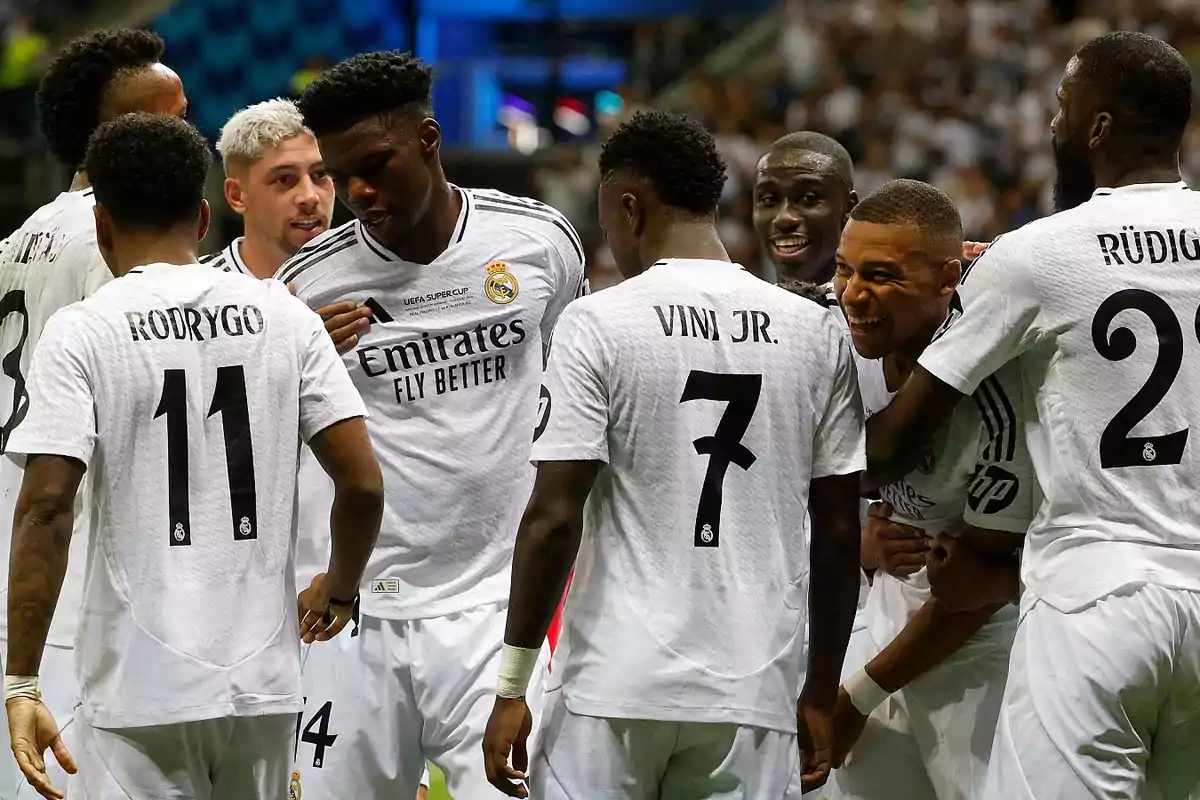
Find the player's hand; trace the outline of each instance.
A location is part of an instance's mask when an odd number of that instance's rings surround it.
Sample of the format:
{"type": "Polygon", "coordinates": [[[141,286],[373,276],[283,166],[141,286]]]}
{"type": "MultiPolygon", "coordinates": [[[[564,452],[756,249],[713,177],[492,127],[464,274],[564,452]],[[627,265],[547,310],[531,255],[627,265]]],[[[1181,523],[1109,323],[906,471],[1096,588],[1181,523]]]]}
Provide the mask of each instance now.
{"type": "Polygon", "coordinates": [[[853,704],[848,694],[843,688],[839,687],[837,700],[833,715],[832,722],[834,746],[833,757],[833,768],[840,768],[844,763],[846,758],[862,734],[868,719],[853,704]]]}
{"type": "Polygon", "coordinates": [[[482,745],[487,779],[498,790],[511,797],[526,798],[529,792],[526,785],[528,763],[527,741],[532,729],[532,716],[523,698],[511,699],[497,697],[486,727],[482,745]],[[511,752],[511,767],[509,757],[511,752]]]}
{"type": "Polygon", "coordinates": [[[69,775],[78,772],[74,760],[63,742],[52,714],[42,702],[19,696],[8,701],[6,705],[12,750],[17,763],[29,784],[43,797],[52,800],[61,800],[65,796],[62,790],[51,785],[46,769],[44,754],[49,747],[58,763],[69,775]]]}
{"type": "Polygon", "coordinates": [[[797,703],[798,746],[800,751],[801,771],[801,788],[803,793],[812,792],[824,785],[828,779],[833,768],[834,738],[832,719],[832,709],[820,705],[809,703],[802,697],[797,703]]]}
{"type": "Polygon", "coordinates": [[[970,261],[978,258],[989,245],[988,243],[978,242],[964,242],[963,247],[963,253],[964,259],[970,261]]]}
{"type": "Polygon", "coordinates": [[[331,603],[324,583],[325,573],[319,573],[313,579],[309,586],[298,595],[298,617],[300,624],[300,638],[306,643],[329,640],[338,634],[351,621],[353,614],[353,604],[347,605],[331,603]]]}
{"type": "Polygon", "coordinates": [[[1015,579],[1009,572],[1014,568],[1010,565],[994,563],[979,553],[966,542],[941,533],[936,539],[927,557],[927,574],[932,594],[946,610],[958,613],[977,610],[993,604],[1002,605],[1013,601],[1010,589],[1015,579]]]}
{"type": "Polygon", "coordinates": [[[926,566],[927,554],[930,548],[930,540],[921,529],[894,522],[887,518],[894,512],[889,503],[872,503],[863,530],[863,548],[876,555],[878,567],[894,577],[905,578],[919,571],[926,566]]]}
{"type": "Polygon", "coordinates": [[[339,354],[343,354],[351,350],[357,345],[360,335],[370,327],[371,310],[367,306],[361,305],[353,301],[343,301],[319,308],[315,311],[321,318],[339,354]]]}

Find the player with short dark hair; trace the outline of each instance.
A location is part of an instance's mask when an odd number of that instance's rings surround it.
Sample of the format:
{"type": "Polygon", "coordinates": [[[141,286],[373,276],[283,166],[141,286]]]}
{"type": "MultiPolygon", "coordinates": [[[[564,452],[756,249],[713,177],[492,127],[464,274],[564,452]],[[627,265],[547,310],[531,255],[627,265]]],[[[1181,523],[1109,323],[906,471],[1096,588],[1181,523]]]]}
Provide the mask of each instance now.
{"type": "Polygon", "coordinates": [[[828,724],[858,593],[858,484],[862,420],[849,342],[826,310],[761,281],[730,261],[715,226],[726,171],[711,135],[698,122],[663,111],[636,114],[607,140],[600,157],[599,220],[626,281],[568,307],[556,332],[546,378],[548,417],[533,446],[538,476],[518,534],[497,697],[483,747],[491,784],[510,796],[548,798],[641,796],[652,797],[727,797],[732,786],[749,799],[783,797],[803,750],[805,783],[815,789],[829,776],[828,724]],[[549,695],[525,788],[531,716],[523,697],[563,587],[578,556],[551,679],[562,687],[549,695]],[[805,608],[812,602],[807,681],[797,700],[805,654],[805,608]]]}
{"type": "MultiPolygon", "coordinates": [[[[962,798],[980,796],[1005,680],[1017,611],[1010,595],[960,610],[930,596],[931,581],[991,579],[993,571],[1011,587],[1017,583],[1017,562],[1010,552],[995,553],[988,549],[1024,532],[1035,514],[1037,493],[1028,454],[1019,438],[1019,374],[1007,375],[1008,388],[995,376],[982,383],[972,403],[961,403],[918,469],[881,488],[864,524],[864,548],[877,547],[875,575],[863,615],[870,647],[846,665],[835,718],[836,762],[849,753],[853,756],[833,774],[841,800],[887,800],[896,796],[962,798]],[[935,539],[955,556],[926,571],[927,552],[935,539]]],[[[885,183],[853,208],[838,250],[835,291],[849,325],[857,357],[859,387],[868,416],[882,408],[909,373],[950,310],[961,274],[962,222],[952,200],[933,186],[910,179],[885,183]]]]}
{"type": "MultiPolygon", "coordinates": [[[[187,105],[179,78],[159,61],[164,42],[152,32],[137,30],[103,30],[75,39],[53,58],[40,85],[38,97],[41,130],[55,157],[74,173],[70,188],[33,213],[0,247],[0,349],[11,361],[0,381],[0,405],[11,410],[0,430],[0,452],[29,411],[27,379],[31,356],[48,318],[57,310],[91,294],[112,277],[97,248],[92,192],[83,163],[88,139],[99,124],[129,110],[182,115],[187,105]]],[[[42,662],[41,685],[46,704],[56,716],[65,739],[70,743],[72,713],[79,697],[73,650],[83,587],[89,507],[84,505],[77,516],[68,576],[42,662]]],[[[11,520],[22,477],[20,468],[7,459],[0,459],[0,519],[11,520]]],[[[5,756],[0,766],[0,798],[12,798],[24,781],[17,764],[5,756]]],[[[5,637],[6,584],[0,584],[0,641],[5,637]]],[[[0,536],[0,563],[7,563],[10,535],[0,536]]],[[[56,784],[66,783],[66,774],[51,764],[51,777],[56,784]]]]}
{"type": "Polygon", "coordinates": [[[306,125],[314,132],[337,195],[357,219],[310,242],[277,272],[311,308],[347,300],[372,316],[343,357],[371,412],[368,422],[385,474],[387,514],[363,589],[359,635],[310,649],[303,673],[308,696],[296,767],[305,795],[372,799],[414,795],[427,758],[441,767],[455,800],[485,800],[493,795],[478,758],[500,657],[514,538],[534,478],[528,451],[537,420],[544,348],[561,311],[587,290],[582,244],[561,213],[535,200],[452,185],[440,163],[441,129],[431,110],[431,69],[407,52],[361,54],[336,65],[310,84],[298,101],[306,125]]]}
{"type": "Polygon", "coordinates": [[[14,753],[28,781],[45,797],[61,797],[43,766],[47,746],[70,773],[69,796],[114,800],[134,794],[216,800],[281,798],[289,786],[296,716],[302,707],[298,643],[334,637],[351,619],[357,588],[377,534],[383,505],[381,477],[362,418],[366,412],[321,323],[283,284],[210,269],[195,258],[210,216],[202,194],[211,158],[207,141],[182,119],[132,113],[103,124],[93,136],[84,162],[96,192],[95,220],[99,249],[117,280],[52,315],[35,353],[29,379],[30,413],[8,442],[7,454],[23,462],[24,478],[16,505],[9,586],[10,624],[4,695],[14,753]],[[75,723],[78,772],[39,693],[39,664],[66,569],[73,511],[85,469],[93,473],[85,600],[77,644],[81,688],[75,723]],[[295,545],[295,468],[301,439],[307,442],[335,482],[331,556],[325,582],[298,596],[290,564],[295,545]]]}
{"type": "Polygon", "coordinates": [[[753,224],[766,254],[774,266],[774,276],[760,276],[777,281],[791,278],[821,285],[831,282],[834,272],[834,256],[842,228],[857,200],[853,185],[853,163],[846,149],[832,138],[815,132],[803,131],[785,135],[770,145],[758,163],[753,192],[753,224]]]}
{"type": "Polygon", "coordinates": [[[886,410],[870,419],[867,445],[876,482],[904,472],[958,402],[1006,364],[1014,363],[1023,375],[1023,404],[1038,414],[1025,429],[1045,503],[1024,541],[1022,608],[984,798],[1186,796],[1200,783],[1195,747],[1200,716],[1200,478],[1187,439],[1200,415],[1200,364],[1195,320],[1200,302],[1200,243],[1196,231],[1200,200],[1180,179],[1178,152],[1192,102],[1190,66],[1167,43],[1140,32],[1114,32],[1089,41],[1067,64],[1059,89],[1059,110],[1053,122],[1058,213],[998,238],[976,262],[961,285],[961,302],[886,410]]]}

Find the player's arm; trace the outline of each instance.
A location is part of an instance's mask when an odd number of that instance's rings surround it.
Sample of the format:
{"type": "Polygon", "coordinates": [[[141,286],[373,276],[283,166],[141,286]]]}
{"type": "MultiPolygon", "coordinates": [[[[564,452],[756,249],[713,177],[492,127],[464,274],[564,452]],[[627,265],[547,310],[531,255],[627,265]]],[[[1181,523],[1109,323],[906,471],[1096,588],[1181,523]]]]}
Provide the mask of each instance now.
{"type": "Polygon", "coordinates": [[[331,550],[329,566],[300,597],[301,634],[308,642],[327,639],[337,634],[349,620],[358,597],[358,588],[378,535],[384,503],[384,490],[381,472],[365,425],[366,408],[317,316],[303,309],[298,310],[301,320],[308,325],[308,343],[301,371],[300,420],[301,434],[334,484],[334,498],[330,514],[331,550]]]}
{"type": "Polygon", "coordinates": [[[514,553],[509,606],[495,704],[484,735],[483,749],[488,782],[509,796],[526,797],[528,792],[521,783],[529,759],[525,747],[533,720],[523,699],[549,628],[560,601],[580,546],[585,502],[602,467],[608,462],[608,401],[602,345],[589,315],[578,305],[565,310],[555,333],[544,385],[549,397],[546,420],[535,435],[532,458],[538,466],[533,491],[518,529],[514,553]]]}
{"type": "Polygon", "coordinates": [[[964,395],[972,394],[982,380],[1033,345],[1039,339],[1039,304],[1033,278],[1031,258],[1021,235],[999,237],[964,275],[956,296],[961,309],[956,308],[919,360],[917,367],[886,409],[872,416],[867,425],[867,474],[864,488],[874,488],[898,479],[916,467],[921,451],[964,395]]]}
{"type": "Polygon", "coordinates": [[[864,464],[863,410],[855,367],[848,341],[831,321],[829,331],[833,352],[834,371],[825,410],[819,422],[813,445],[813,468],[809,491],[810,515],[812,530],[810,549],[809,645],[807,677],[797,707],[803,765],[801,779],[805,792],[822,786],[833,767],[833,746],[829,734],[841,668],[852,629],[861,580],[860,563],[861,532],[859,491],[860,471],[864,464]]]}
{"type": "Polygon", "coordinates": [[[988,606],[1019,602],[1021,588],[1020,567],[1024,534],[984,529],[972,526],[959,538],[939,536],[935,541],[928,558],[927,573],[932,595],[945,610],[952,612],[969,612],[988,606]]]}
{"type": "Polygon", "coordinates": [[[559,218],[560,224],[547,229],[548,243],[547,254],[554,278],[553,293],[546,306],[541,328],[543,342],[549,342],[560,315],[570,302],[590,293],[582,244],[578,234],[566,219],[551,208],[548,212],[559,218]]]}

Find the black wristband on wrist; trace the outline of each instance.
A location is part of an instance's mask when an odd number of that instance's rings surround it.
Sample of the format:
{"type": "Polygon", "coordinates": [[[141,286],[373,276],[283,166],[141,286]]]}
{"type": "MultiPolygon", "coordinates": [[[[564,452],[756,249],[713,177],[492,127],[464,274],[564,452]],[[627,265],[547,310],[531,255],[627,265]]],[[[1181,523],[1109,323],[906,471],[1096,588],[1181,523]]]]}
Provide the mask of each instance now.
{"type": "Polygon", "coordinates": [[[351,600],[344,600],[332,597],[330,597],[328,601],[330,605],[351,606],[355,605],[359,601],[359,596],[355,595],[351,600]]]}

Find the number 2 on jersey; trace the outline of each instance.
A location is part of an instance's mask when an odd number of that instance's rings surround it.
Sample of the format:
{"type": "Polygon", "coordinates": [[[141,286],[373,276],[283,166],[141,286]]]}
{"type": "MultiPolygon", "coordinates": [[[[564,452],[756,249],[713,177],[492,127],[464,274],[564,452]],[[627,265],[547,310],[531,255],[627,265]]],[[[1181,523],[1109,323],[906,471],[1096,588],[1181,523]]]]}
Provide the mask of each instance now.
{"type": "MultiPolygon", "coordinates": [[[[1133,354],[1137,346],[1136,337],[1129,328],[1121,327],[1109,333],[1109,326],[1121,311],[1139,311],[1152,321],[1158,341],[1158,354],[1150,374],[1145,383],[1117,413],[1104,429],[1099,446],[1101,467],[1105,469],[1124,467],[1177,465],[1181,463],[1189,432],[1187,428],[1164,435],[1131,437],[1128,433],[1166,397],[1182,366],[1184,351],[1183,333],[1178,317],[1168,303],[1156,294],[1140,289],[1126,289],[1115,293],[1102,302],[1093,319],[1091,329],[1093,344],[1100,355],[1111,361],[1124,360],[1133,354]]],[[[1195,324],[1196,335],[1200,340],[1200,309],[1195,324]]]]}
{"type": "Polygon", "coordinates": [[[29,319],[25,301],[25,291],[15,288],[6,293],[0,301],[0,324],[6,323],[10,315],[16,314],[19,318],[21,326],[20,336],[15,346],[0,359],[0,370],[13,381],[12,407],[9,415],[0,428],[0,454],[7,452],[8,440],[15,429],[26,416],[29,408],[29,396],[24,377],[21,373],[21,360],[28,337],[29,319]]]}
{"type": "MultiPolygon", "coordinates": [[[[206,416],[221,413],[232,514],[233,538],[239,540],[257,539],[257,516],[252,443],[243,366],[218,367],[212,402],[206,416]]],[[[184,369],[169,369],[164,371],[162,395],[154,417],[166,416],[168,467],[169,545],[174,546],[192,545],[190,521],[190,481],[186,373],[184,369]]]]}
{"type": "Polygon", "coordinates": [[[709,456],[709,461],[697,508],[693,546],[700,547],[718,547],[724,478],[731,463],[747,471],[757,458],[741,441],[755,412],[761,391],[762,379],[761,374],[722,374],[693,370],[689,374],[679,403],[695,400],[723,401],[728,404],[713,434],[696,439],[693,444],[697,454],[709,456]]]}

